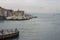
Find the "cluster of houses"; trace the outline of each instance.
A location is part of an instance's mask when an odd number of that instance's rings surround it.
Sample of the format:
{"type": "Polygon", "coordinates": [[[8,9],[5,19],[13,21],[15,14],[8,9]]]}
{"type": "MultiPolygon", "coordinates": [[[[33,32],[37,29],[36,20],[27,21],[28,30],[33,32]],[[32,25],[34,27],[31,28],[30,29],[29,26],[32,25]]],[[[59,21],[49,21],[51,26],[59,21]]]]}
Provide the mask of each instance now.
{"type": "Polygon", "coordinates": [[[0,19],[4,17],[4,18],[9,19],[31,19],[33,17],[31,15],[27,14],[24,13],[24,11],[20,11],[20,10],[15,11],[10,9],[7,9],[0,7],[0,19]]]}

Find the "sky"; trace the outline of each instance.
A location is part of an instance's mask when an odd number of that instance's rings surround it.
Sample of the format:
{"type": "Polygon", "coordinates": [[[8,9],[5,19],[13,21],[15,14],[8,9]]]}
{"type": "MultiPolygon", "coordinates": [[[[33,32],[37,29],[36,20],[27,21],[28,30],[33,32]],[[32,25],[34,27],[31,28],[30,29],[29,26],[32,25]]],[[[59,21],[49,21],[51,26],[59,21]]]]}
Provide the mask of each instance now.
{"type": "Polygon", "coordinates": [[[60,13],[60,0],[0,0],[0,6],[4,8],[8,9],[19,10],[17,9],[22,10],[23,10],[27,13],[60,13]]]}

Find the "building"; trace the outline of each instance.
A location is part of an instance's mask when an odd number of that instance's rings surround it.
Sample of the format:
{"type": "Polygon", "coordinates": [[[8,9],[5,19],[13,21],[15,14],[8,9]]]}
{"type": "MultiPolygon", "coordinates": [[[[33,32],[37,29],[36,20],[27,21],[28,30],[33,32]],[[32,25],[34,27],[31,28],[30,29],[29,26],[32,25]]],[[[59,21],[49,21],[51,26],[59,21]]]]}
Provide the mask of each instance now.
{"type": "Polygon", "coordinates": [[[4,8],[0,7],[0,16],[3,16],[3,9],[4,8]]]}
{"type": "Polygon", "coordinates": [[[21,10],[14,11],[10,9],[7,9],[0,7],[0,17],[2,18],[3,17],[8,19],[12,19],[10,18],[15,19],[28,19],[32,18],[32,16],[28,14],[25,14],[24,11],[19,11],[21,10]]]}
{"type": "Polygon", "coordinates": [[[1,9],[4,11],[2,12],[4,17],[7,17],[7,9],[1,9]]]}
{"type": "Polygon", "coordinates": [[[24,15],[24,11],[18,11],[20,10],[14,12],[15,17],[16,16],[23,16],[24,15]]]}
{"type": "Polygon", "coordinates": [[[0,8],[0,19],[6,19],[5,16],[4,11],[5,9],[1,7],[0,8]]]}
{"type": "Polygon", "coordinates": [[[1,7],[0,8],[0,16],[9,17],[14,15],[17,16],[23,16],[24,15],[24,11],[18,11],[20,10],[14,11],[10,9],[5,9],[1,7]]]}
{"type": "Polygon", "coordinates": [[[13,10],[7,9],[7,17],[12,16],[13,16],[13,10]]]}
{"type": "Polygon", "coordinates": [[[0,7],[0,16],[8,17],[9,16],[13,16],[13,10],[7,9],[3,9],[5,8],[0,7]]]}

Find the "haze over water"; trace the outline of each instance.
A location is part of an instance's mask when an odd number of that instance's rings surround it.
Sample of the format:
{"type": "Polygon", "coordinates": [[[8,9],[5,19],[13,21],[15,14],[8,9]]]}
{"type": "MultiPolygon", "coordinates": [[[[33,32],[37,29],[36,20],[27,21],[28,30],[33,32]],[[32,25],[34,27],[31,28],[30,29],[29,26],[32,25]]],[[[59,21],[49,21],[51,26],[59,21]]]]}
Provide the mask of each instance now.
{"type": "MultiPolygon", "coordinates": [[[[25,21],[7,21],[5,20],[5,21],[0,21],[0,29],[11,29],[11,28],[14,29],[15,28],[19,29],[20,32],[19,38],[11,39],[10,40],[17,40],[18,39],[18,40],[60,40],[60,14],[32,14],[38,16],[38,18],[34,18],[30,20],[25,20],[25,21]]],[[[9,40],[9,39],[8,40],[9,40]]]]}

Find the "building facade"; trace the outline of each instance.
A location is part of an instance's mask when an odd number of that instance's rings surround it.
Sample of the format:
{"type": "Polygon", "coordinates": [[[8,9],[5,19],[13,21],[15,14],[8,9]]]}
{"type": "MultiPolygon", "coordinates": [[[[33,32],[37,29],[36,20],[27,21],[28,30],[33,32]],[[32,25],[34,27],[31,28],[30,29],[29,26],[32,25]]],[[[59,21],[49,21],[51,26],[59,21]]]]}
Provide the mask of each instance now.
{"type": "Polygon", "coordinates": [[[4,8],[0,7],[0,16],[3,16],[3,9],[4,8]]]}
{"type": "Polygon", "coordinates": [[[13,10],[9,10],[8,8],[7,13],[7,17],[13,16],[13,10]]]}
{"type": "Polygon", "coordinates": [[[5,8],[0,7],[0,16],[9,17],[7,16],[12,16],[13,14],[13,10],[7,9],[3,9],[5,8]]]}
{"type": "Polygon", "coordinates": [[[20,10],[14,12],[15,17],[16,16],[23,16],[24,15],[24,11],[18,11],[20,10]]]}

